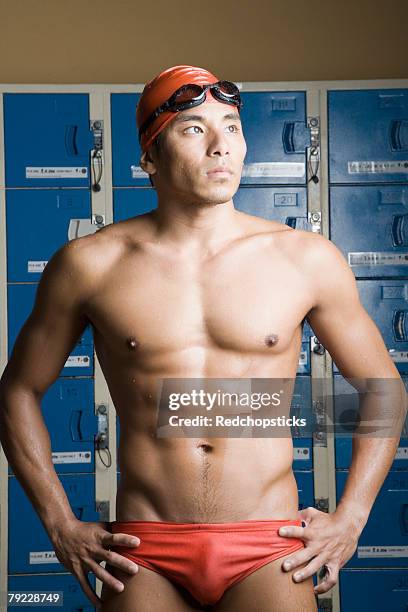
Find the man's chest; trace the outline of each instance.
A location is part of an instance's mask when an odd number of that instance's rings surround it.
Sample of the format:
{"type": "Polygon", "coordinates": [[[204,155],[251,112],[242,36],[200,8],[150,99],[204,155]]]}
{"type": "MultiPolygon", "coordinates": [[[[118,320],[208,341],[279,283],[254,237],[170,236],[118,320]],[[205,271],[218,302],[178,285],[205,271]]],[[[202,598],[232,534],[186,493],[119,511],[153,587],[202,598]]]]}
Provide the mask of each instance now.
{"type": "Polygon", "coordinates": [[[134,265],[120,267],[90,303],[88,316],[108,349],[127,355],[130,350],[136,350],[138,355],[151,355],[156,352],[179,351],[198,348],[250,353],[280,353],[288,348],[303,318],[311,307],[310,288],[297,269],[283,260],[270,263],[270,258],[260,256],[253,258],[224,259],[213,265],[198,266],[194,264],[176,265],[172,261],[165,262],[133,261],[134,265]]]}

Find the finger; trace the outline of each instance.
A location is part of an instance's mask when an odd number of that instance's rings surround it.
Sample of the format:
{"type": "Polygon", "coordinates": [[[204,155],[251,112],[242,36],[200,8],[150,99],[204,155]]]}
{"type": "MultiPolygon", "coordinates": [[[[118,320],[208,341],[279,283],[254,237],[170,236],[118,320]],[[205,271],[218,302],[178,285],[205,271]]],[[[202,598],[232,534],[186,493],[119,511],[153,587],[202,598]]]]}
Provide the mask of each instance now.
{"type": "Polygon", "coordinates": [[[306,529],[305,527],[291,526],[287,526],[279,528],[278,532],[280,536],[287,537],[293,537],[301,539],[305,539],[305,533],[306,529]]]}
{"type": "Polygon", "coordinates": [[[325,567],[326,571],[323,580],[314,587],[314,594],[321,594],[326,592],[330,590],[338,582],[338,578],[339,570],[336,566],[328,566],[326,563],[325,567]]]}
{"type": "Polygon", "coordinates": [[[102,549],[101,551],[94,554],[95,558],[96,558],[100,561],[105,561],[111,565],[116,567],[120,569],[125,572],[133,574],[137,573],[139,568],[137,564],[130,560],[125,557],[119,553],[109,550],[102,549]]]}
{"type": "MultiPolygon", "coordinates": [[[[96,576],[98,578],[104,583],[112,589],[118,592],[122,592],[125,586],[122,582],[115,577],[104,568],[92,559],[87,559],[87,563],[96,576]]],[[[132,568],[132,574],[138,573],[136,571],[135,573],[132,568]]]]}
{"type": "Polygon", "coordinates": [[[128,534],[118,533],[113,534],[109,533],[105,533],[102,539],[103,546],[118,546],[135,547],[140,545],[140,539],[136,536],[132,536],[128,534]]]}
{"type": "Polygon", "coordinates": [[[315,556],[306,566],[300,570],[295,572],[293,575],[293,580],[296,582],[301,582],[305,580],[316,573],[319,569],[326,561],[320,556],[315,556]]]}
{"type": "Polygon", "coordinates": [[[285,559],[282,564],[282,570],[287,571],[292,570],[301,565],[306,563],[315,557],[315,553],[309,547],[297,552],[291,556],[285,559]]]}
{"type": "Polygon", "coordinates": [[[93,589],[88,579],[88,577],[81,565],[75,565],[75,574],[85,594],[88,598],[96,607],[101,608],[101,600],[93,589]]]}

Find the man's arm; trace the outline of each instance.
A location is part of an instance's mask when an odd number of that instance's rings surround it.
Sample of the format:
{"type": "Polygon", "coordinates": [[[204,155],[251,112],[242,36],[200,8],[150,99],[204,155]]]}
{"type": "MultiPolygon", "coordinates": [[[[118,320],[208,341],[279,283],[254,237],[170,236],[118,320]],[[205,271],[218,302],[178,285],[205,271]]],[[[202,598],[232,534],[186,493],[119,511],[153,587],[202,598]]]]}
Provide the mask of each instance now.
{"type": "Polygon", "coordinates": [[[0,441],[10,464],[49,534],[58,559],[79,581],[83,590],[93,605],[99,607],[101,602],[89,581],[87,573],[92,570],[100,580],[116,591],[122,591],[125,585],[99,564],[102,560],[132,575],[138,570],[137,564],[108,548],[114,546],[136,547],[141,541],[126,534],[110,533],[107,523],[82,522],[76,519],[52,462],[50,438],[41,413],[41,399],[48,388],[58,377],[69,355],[88,323],[83,310],[89,296],[93,292],[100,272],[103,268],[93,246],[88,246],[93,238],[83,237],[72,241],[57,251],[45,268],[37,290],[34,308],[18,336],[11,356],[0,382],[0,441]]]}
{"type": "Polygon", "coordinates": [[[17,339],[10,359],[3,373],[0,383],[0,440],[10,465],[38,513],[47,530],[51,532],[55,526],[74,517],[63,488],[53,466],[50,439],[41,412],[41,398],[52,383],[57,379],[68,356],[86,327],[88,321],[82,312],[84,279],[79,249],[71,242],[55,253],[44,269],[36,294],[35,304],[17,339]]]}
{"type": "MultiPolygon", "coordinates": [[[[310,246],[306,259],[315,298],[315,305],[309,312],[307,317],[316,335],[332,357],[345,378],[357,379],[357,387],[367,379],[395,379],[386,381],[386,398],[381,400],[375,393],[364,394],[360,407],[363,418],[372,422],[382,415],[378,414],[385,407],[392,433],[377,433],[372,437],[354,437],[352,460],[346,485],[341,499],[338,504],[337,511],[347,513],[363,526],[367,520],[372,506],[394,459],[406,412],[406,397],[405,388],[398,372],[389,355],[380,332],[360,302],[357,285],[353,273],[344,257],[334,244],[321,236],[314,234],[309,239],[310,246]]],[[[378,386],[384,389],[384,384],[378,386]]]]}

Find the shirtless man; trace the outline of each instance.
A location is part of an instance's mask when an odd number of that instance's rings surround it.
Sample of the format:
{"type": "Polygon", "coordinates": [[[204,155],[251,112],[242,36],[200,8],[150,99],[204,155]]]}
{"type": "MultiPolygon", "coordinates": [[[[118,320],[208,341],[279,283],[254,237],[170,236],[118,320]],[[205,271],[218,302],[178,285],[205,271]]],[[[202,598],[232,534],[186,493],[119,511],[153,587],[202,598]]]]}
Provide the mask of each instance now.
{"type": "Polygon", "coordinates": [[[310,507],[298,513],[297,485],[292,471],[293,451],[291,438],[156,438],[157,380],[169,378],[295,378],[301,344],[302,322],[305,316],[346,377],[400,378],[376,326],[360,304],[354,276],[338,249],[324,237],[235,211],[232,199],[239,185],[246,149],[239,112],[239,93],[226,81],[206,91],[183,90],[171,108],[159,108],[184,84],[214,84],[219,80],[205,70],[181,65],[165,71],[145,87],[137,112],[142,151],[141,166],[151,177],[158,196],[158,210],[105,227],[93,235],[75,239],[61,248],[48,263],[38,288],[34,309],[21,331],[1,381],[1,439],[7,458],[42,520],[62,564],[76,576],[90,600],[105,611],[138,612],[181,612],[211,607],[215,611],[311,612],[316,610],[315,594],[327,592],[337,581],[339,569],[353,554],[373,503],[394,458],[399,438],[363,440],[357,442],[346,489],[335,512],[328,514],[310,507]],[[41,415],[40,399],[56,378],[88,322],[93,326],[96,351],[121,423],[119,458],[121,477],[117,498],[116,523],[81,522],[75,518],[52,464],[49,437],[41,415]],[[89,570],[103,582],[101,602],[86,579],[89,570]],[[326,577],[314,590],[311,576],[325,565],[326,577]],[[176,105],[197,98],[198,105],[182,109],[176,105]],[[279,530],[286,523],[286,534],[279,530]]]}

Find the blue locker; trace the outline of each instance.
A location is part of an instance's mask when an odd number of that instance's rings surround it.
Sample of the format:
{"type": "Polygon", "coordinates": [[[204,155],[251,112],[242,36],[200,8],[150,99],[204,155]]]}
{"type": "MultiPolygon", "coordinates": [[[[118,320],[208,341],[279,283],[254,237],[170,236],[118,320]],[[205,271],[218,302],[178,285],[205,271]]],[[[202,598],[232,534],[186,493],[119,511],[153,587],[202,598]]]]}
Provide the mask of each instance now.
{"type": "Polygon", "coordinates": [[[8,93],[3,96],[4,104],[5,169],[6,187],[90,187],[90,151],[94,147],[89,122],[89,96],[85,94],[48,94],[8,93]]]}
{"type": "MultiPolygon", "coordinates": [[[[19,332],[33,308],[37,284],[9,284],[7,288],[8,294],[8,356],[10,357],[16,339],[19,332]]],[[[71,353],[61,371],[61,376],[92,376],[94,369],[93,346],[93,337],[91,327],[89,324],[71,353]]]]}
{"type": "MultiPolygon", "coordinates": [[[[79,582],[73,574],[64,574],[52,575],[42,574],[40,575],[30,575],[8,576],[8,592],[40,592],[42,593],[47,592],[56,593],[61,592],[62,601],[62,607],[56,607],[64,612],[93,612],[95,609],[88,598],[83,591],[79,582]]],[[[93,589],[96,590],[96,579],[94,573],[88,573],[88,579],[93,589]]],[[[50,612],[50,605],[44,605],[36,604],[36,611],[50,612]]],[[[15,608],[10,605],[8,609],[15,608]]]]}
{"type": "Polygon", "coordinates": [[[297,471],[299,470],[294,470],[294,474],[298,489],[299,501],[299,510],[306,508],[310,506],[314,507],[315,503],[314,494],[314,484],[313,471],[305,470],[297,471]]]}
{"type": "Polygon", "coordinates": [[[309,470],[313,469],[313,451],[312,442],[313,420],[311,386],[311,380],[309,375],[297,375],[291,405],[290,417],[305,418],[307,425],[303,430],[301,426],[292,427],[292,434],[294,450],[294,458],[292,466],[294,470],[309,470]]]}
{"type": "Polygon", "coordinates": [[[156,190],[150,187],[151,188],[143,188],[139,189],[135,188],[125,189],[113,189],[113,217],[114,223],[128,219],[137,215],[141,215],[157,208],[157,194],[156,190]]]}
{"type": "Polygon", "coordinates": [[[307,220],[307,192],[306,188],[300,187],[265,187],[241,186],[233,197],[234,205],[236,209],[246,213],[282,223],[296,229],[311,230],[311,227],[307,220]]]}
{"type": "Polygon", "coordinates": [[[241,118],[243,126],[243,131],[247,144],[247,153],[241,181],[244,184],[306,184],[306,149],[310,144],[310,132],[307,127],[306,104],[306,97],[305,92],[242,92],[243,107],[241,111],[241,118]]]}
{"type": "MultiPolygon", "coordinates": [[[[352,456],[352,437],[341,424],[348,421],[356,424],[359,407],[359,397],[357,392],[352,385],[348,382],[340,375],[334,375],[334,405],[335,423],[339,424],[337,431],[339,431],[335,438],[335,448],[336,468],[341,469],[348,469],[350,465],[352,456]]],[[[408,470],[408,415],[406,421],[401,437],[395,460],[392,465],[392,470],[408,470]]],[[[404,384],[408,390],[408,377],[403,377],[404,384]]]]}
{"type": "Polygon", "coordinates": [[[408,575],[406,570],[372,569],[368,570],[341,570],[339,578],[340,596],[340,606],[341,612],[406,612],[408,608],[408,575]]]}
{"type": "MultiPolygon", "coordinates": [[[[47,533],[20,484],[14,476],[9,476],[8,507],[9,511],[8,532],[9,574],[21,573],[66,572],[66,568],[60,563],[56,556],[47,533]]],[[[95,508],[95,474],[79,474],[77,475],[61,475],[60,479],[76,518],[83,521],[99,521],[99,516],[95,508]]]]}
{"type": "Polygon", "coordinates": [[[7,190],[6,197],[8,282],[38,282],[45,264],[60,247],[69,241],[68,230],[71,219],[90,219],[91,213],[90,192],[86,190],[53,190],[40,189],[36,190],[7,190]]]}
{"type": "MultiPolygon", "coordinates": [[[[356,552],[344,567],[408,567],[408,471],[390,471],[377,497],[370,514],[368,521],[361,534],[356,552]]],[[[336,471],[336,478],[337,500],[339,501],[348,475],[348,471],[336,471]]]]}
{"type": "MultiPolygon", "coordinates": [[[[41,402],[42,412],[50,436],[54,467],[57,473],[90,472],[95,471],[95,461],[94,438],[98,430],[97,418],[94,412],[94,397],[93,378],[59,378],[46,392],[41,402]]],[[[12,473],[11,466],[8,473],[12,473]]]]}
{"type": "MultiPolygon", "coordinates": [[[[364,307],[379,329],[385,344],[399,372],[408,373],[408,299],[408,281],[400,280],[388,280],[362,280],[357,282],[361,302],[364,307]]],[[[333,370],[335,374],[339,372],[337,365],[333,361],[333,370]]]]}
{"type": "Polygon", "coordinates": [[[365,183],[376,182],[383,183],[408,181],[408,89],[372,89],[366,90],[328,91],[329,164],[329,179],[331,183],[365,183]]]}
{"type": "Polygon", "coordinates": [[[148,174],[143,171],[139,165],[141,153],[142,153],[139,145],[136,121],[136,108],[141,94],[121,93],[111,95],[111,119],[112,141],[112,183],[114,187],[146,186],[150,186],[148,174]]]}
{"type": "Polygon", "coordinates": [[[397,185],[389,186],[336,186],[330,188],[330,239],[340,248],[356,276],[363,277],[408,276],[408,187],[397,185]]]}

